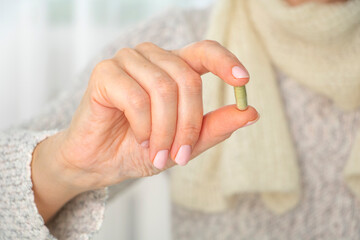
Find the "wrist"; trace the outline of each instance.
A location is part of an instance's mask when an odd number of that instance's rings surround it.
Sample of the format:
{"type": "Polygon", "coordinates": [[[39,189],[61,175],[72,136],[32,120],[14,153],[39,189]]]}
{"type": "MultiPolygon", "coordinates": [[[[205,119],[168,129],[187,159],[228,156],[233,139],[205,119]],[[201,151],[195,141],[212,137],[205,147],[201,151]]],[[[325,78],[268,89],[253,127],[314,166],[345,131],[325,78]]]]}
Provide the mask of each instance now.
{"type": "Polygon", "coordinates": [[[33,187],[35,202],[38,208],[39,213],[43,217],[45,222],[55,215],[58,210],[74,197],[81,193],[86,191],[86,189],[76,185],[76,181],[74,181],[77,175],[79,175],[76,171],[68,169],[63,165],[59,159],[60,155],[59,151],[64,134],[64,132],[60,132],[39,143],[34,150],[31,165],[33,187]]]}

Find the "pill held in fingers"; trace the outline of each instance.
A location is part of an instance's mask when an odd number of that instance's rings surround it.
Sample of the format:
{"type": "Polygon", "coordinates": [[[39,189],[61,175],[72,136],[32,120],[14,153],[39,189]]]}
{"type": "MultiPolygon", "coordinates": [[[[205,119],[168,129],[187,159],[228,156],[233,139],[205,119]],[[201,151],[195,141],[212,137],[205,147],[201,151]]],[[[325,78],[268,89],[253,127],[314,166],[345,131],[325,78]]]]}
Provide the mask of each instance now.
{"type": "Polygon", "coordinates": [[[247,99],[247,95],[245,86],[237,86],[239,87],[234,87],[234,91],[235,95],[236,103],[238,109],[244,111],[242,110],[246,110],[248,107],[247,99]]]}

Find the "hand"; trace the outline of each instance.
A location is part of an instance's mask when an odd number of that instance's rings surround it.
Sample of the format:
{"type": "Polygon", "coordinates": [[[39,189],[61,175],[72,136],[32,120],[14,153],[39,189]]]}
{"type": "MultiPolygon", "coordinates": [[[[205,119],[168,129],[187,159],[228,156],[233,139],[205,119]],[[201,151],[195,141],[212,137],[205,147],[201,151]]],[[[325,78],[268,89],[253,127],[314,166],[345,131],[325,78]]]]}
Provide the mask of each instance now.
{"type": "Polygon", "coordinates": [[[68,129],[45,140],[35,150],[33,164],[33,175],[35,198],[38,190],[38,199],[41,199],[41,189],[54,189],[54,186],[43,186],[53,182],[69,193],[61,195],[71,198],[82,192],[118,183],[126,179],[151,176],[177,164],[184,165],[191,159],[227,138],[237,129],[258,118],[256,110],[251,107],[244,111],[240,111],[233,105],[223,107],[203,116],[202,89],[201,75],[211,71],[230,85],[241,86],[247,83],[249,79],[247,71],[233,54],[216,42],[208,40],[194,43],[179,50],[169,51],[162,49],[151,43],[142,43],[134,49],[126,48],[119,50],[113,58],[100,62],[94,69],[86,91],[68,129]],[[48,177],[56,180],[43,180],[47,176],[41,175],[41,169],[47,169],[48,177]],[[49,161],[50,155],[54,156],[53,162],[49,161]]]}

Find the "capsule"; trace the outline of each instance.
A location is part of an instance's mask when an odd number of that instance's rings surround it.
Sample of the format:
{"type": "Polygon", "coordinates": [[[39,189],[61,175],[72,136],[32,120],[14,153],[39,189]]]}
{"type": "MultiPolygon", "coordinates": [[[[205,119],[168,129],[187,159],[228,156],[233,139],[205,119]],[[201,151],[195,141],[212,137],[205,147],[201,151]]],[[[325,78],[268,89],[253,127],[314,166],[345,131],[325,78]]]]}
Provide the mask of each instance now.
{"type": "Polygon", "coordinates": [[[234,90],[236,102],[237,108],[240,110],[246,110],[248,107],[247,99],[247,95],[245,86],[241,86],[239,87],[234,87],[234,90]]]}

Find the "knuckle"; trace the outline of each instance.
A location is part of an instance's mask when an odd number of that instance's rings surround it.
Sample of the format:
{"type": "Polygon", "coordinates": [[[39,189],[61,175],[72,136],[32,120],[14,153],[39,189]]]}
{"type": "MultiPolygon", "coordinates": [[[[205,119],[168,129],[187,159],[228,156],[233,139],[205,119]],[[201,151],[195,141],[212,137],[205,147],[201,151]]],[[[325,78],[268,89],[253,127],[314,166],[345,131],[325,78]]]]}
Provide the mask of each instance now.
{"type": "Polygon", "coordinates": [[[148,58],[149,56],[150,61],[156,62],[157,64],[162,65],[164,62],[165,64],[169,62],[175,63],[179,63],[179,58],[174,55],[170,53],[166,52],[157,52],[153,54],[149,54],[148,58]]]}
{"type": "Polygon", "coordinates": [[[135,48],[135,49],[144,50],[152,48],[156,46],[154,43],[150,42],[145,42],[138,44],[135,48]]]}
{"type": "Polygon", "coordinates": [[[239,62],[238,58],[235,56],[237,55],[235,55],[231,52],[227,50],[226,49],[224,57],[225,56],[227,58],[228,58],[233,61],[238,62],[239,62]]]}
{"type": "Polygon", "coordinates": [[[163,98],[172,98],[177,96],[178,87],[175,81],[173,81],[166,76],[162,73],[158,73],[154,75],[156,75],[156,78],[154,86],[156,92],[163,98]]]}
{"type": "Polygon", "coordinates": [[[200,124],[198,125],[190,123],[189,123],[179,129],[181,133],[185,136],[186,136],[186,139],[192,143],[196,142],[197,141],[201,130],[201,126],[200,124]]]}
{"type": "Polygon", "coordinates": [[[127,48],[121,48],[121,49],[117,51],[116,56],[119,57],[124,56],[128,56],[135,55],[136,53],[136,51],[134,49],[126,47],[127,48]]]}
{"type": "Polygon", "coordinates": [[[106,73],[113,70],[113,69],[117,68],[117,65],[114,60],[110,59],[107,59],[100,62],[95,66],[94,71],[94,72],[99,73],[106,73]]]}
{"type": "Polygon", "coordinates": [[[197,94],[201,93],[202,89],[202,82],[201,78],[198,74],[194,73],[191,71],[187,70],[187,71],[185,70],[181,80],[180,79],[181,85],[181,86],[185,91],[185,92],[193,94],[197,94]]]}
{"type": "Polygon", "coordinates": [[[171,146],[171,143],[175,134],[175,131],[171,128],[165,127],[161,127],[163,128],[158,127],[158,128],[153,130],[152,135],[151,137],[156,140],[157,145],[160,146],[167,146],[170,144],[171,146]]]}
{"type": "Polygon", "coordinates": [[[142,93],[138,91],[131,91],[133,92],[129,92],[129,97],[128,101],[132,108],[139,109],[144,109],[149,107],[150,105],[150,99],[148,95],[144,93],[142,93]]]}
{"type": "Polygon", "coordinates": [[[203,40],[199,42],[200,46],[204,48],[207,48],[215,46],[219,46],[220,44],[220,43],[214,40],[203,40]]]}

